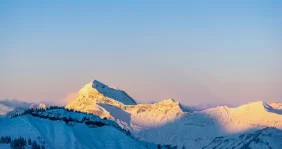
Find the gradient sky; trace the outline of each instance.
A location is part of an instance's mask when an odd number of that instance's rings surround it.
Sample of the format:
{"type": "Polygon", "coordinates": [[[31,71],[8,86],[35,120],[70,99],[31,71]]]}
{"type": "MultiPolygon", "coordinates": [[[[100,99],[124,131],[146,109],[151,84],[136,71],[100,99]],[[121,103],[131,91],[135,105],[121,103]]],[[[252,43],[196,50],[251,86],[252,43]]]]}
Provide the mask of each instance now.
{"type": "Polygon", "coordinates": [[[13,98],[28,101],[37,101],[59,102],[73,95],[85,84],[96,79],[110,86],[116,86],[124,90],[140,103],[155,101],[171,98],[188,105],[207,104],[240,104],[258,100],[282,102],[282,1],[251,1],[239,0],[235,2],[225,1],[97,1],[86,1],[78,3],[74,1],[17,1],[0,1],[0,99],[13,98]]]}

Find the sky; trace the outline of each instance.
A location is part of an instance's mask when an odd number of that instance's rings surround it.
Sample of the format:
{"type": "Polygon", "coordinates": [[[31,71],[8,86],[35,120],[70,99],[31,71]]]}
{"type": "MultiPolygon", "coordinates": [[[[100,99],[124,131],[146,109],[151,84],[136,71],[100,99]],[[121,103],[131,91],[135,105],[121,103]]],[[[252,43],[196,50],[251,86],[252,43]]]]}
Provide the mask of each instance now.
{"type": "Polygon", "coordinates": [[[282,102],[282,1],[275,0],[261,1],[251,1],[240,0],[231,2],[227,1],[99,1],[19,1],[4,1],[0,1],[0,99],[16,99],[34,102],[51,102],[55,103],[69,101],[86,84],[95,79],[108,85],[118,87],[125,91],[140,103],[155,102],[170,98],[187,105],[210,104],[224,104],[235,105],[261,100],[267,102],[275,101],[282,102]]]}

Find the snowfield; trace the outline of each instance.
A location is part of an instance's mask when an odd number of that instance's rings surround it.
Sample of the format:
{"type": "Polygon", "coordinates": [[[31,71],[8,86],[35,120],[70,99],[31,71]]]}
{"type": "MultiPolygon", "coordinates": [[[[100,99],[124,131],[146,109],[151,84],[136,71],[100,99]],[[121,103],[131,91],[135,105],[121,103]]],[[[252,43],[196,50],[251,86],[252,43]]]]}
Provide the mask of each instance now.
{"type": "MultiPolygon", "coordinates": [[[[105,148],[109,149],[126,148],[134,148],[138,149],[151,148],[157,148],[157,146],[153,144],[137,140],[131,136],[122,131],[116,123],[112,121],[100,119],[99,117],[92,115],[82,114],[84,113],[69,112],[63,109],[55,109],[51,110],[48,110],[44,112],[34,112],[33,115],[28,115],[20,116],[12,118],[0,118],[0,136],[10,136],[13,138],[17,138],[21,136],[27,139],[30,138],[33,140],[37,140],[40,144],[45,144],[46,147],[52,149],[82,149],[105,148]],[[106,124],[102,126],[96,126],[95,123],[90,123],[90,125],[84,123],[76,122],[77,121],[81,121],[84,119],[88,119],[92,122],[98,122],[106,124]],[[66,119],[71,119],[71,121],[65,122],[66,119]]],[[[4,147],[6,146],[2,145],[4,147]]]]}

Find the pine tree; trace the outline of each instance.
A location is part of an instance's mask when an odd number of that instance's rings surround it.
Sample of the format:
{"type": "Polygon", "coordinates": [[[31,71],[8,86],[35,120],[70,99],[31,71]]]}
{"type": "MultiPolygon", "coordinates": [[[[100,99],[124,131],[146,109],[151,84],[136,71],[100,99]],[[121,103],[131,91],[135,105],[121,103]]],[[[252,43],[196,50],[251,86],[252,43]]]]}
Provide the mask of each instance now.
{"type": "Polygon", "coordinates": [[[43,145],[42,144],[41,149],[45,149],[45,146],[43,145]]]}
{"type": "Polygon", "coordinates": [[[28,141],[28,145],[29,145],[33,144],[31,143],[31,139],[29,137],[28,141]]]}
{"type": "Polygon", "coordinates": [[[7,143],[10,143],[11,141],[11,137],[9,135],[7,138],[7,143]]]}
{"type": "Polygon", "coordinates": [[[13,149],[24,149],[26,144],[26,140],[22,137],[20,137],[20,138],[12,140],[10,144],[10,147],[13,149]]]}
{"type": "Polygon", "coordinates": [[[36,141],[33,141],[32,144],[32,149],[40,149],[40,145],[37,144],[36,141]]]}

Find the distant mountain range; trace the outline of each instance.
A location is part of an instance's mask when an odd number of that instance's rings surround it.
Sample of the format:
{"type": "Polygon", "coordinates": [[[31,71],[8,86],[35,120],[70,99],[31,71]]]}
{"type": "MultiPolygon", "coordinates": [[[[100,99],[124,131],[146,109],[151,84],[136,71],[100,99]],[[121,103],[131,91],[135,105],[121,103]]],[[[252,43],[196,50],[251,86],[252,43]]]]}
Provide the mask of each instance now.
{"type": "Polygon", "coordinates": [[[177,148],[208,149],[243,148],[282,149],[282,104],[277,102],[267,103],[260,101],[250,103],[233,108],[226,106],[219,106],[202,110],[184,106],[180,103],[172,99],[168,99],[163,101],[151,104],[137,104],[136,101],[125,92],[117,88],[112,88],[96,80],[94,80],[84,86],[79,92],[76,98],[65,107],[67,109],[50,109],[44,104],[37,105],[33,108],[30,103],[23,103],[14,101],[12,105],[8,101],[0,102],[0,113],[12,118],[0,118],[0,136],[7,135],[14,137],[18,135],[17,131],[21,132],[23,136],[39,137],[38,141],[44,141],[49,148],[151,148],[177,148]],[[41,110],[29,113],[22,111],[17,113],[17,117],[12,117],[16,114],[12,112],[20,107],[24,109],[32,108],[41,110]],[[93,117],[103,125],[86,123],[85,119],[92,119],[86,117],[93,117]],[[101,137],[96,136],[101,133],[101,137]],[[8,116],[7,111],[11,113],[8,116]],[[21,131],[17,130],[21,127],[21,131]]]}
{"type": "Polygon", "coordinates": [[[5,100],[0,100],[0,116],[4,116],[8,117],[17,113],[22,113],[25,109],[34,108],[41,108],[45,109],[50,105],[48,105],[41,103],[30,103],[14,99],[11,100],[7,99],[5,100]]]}

